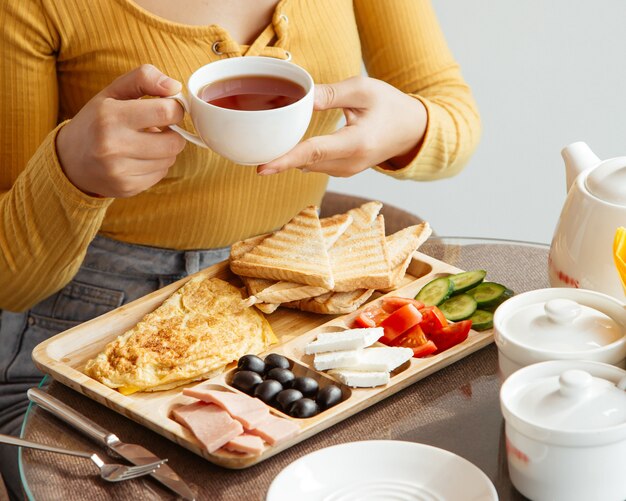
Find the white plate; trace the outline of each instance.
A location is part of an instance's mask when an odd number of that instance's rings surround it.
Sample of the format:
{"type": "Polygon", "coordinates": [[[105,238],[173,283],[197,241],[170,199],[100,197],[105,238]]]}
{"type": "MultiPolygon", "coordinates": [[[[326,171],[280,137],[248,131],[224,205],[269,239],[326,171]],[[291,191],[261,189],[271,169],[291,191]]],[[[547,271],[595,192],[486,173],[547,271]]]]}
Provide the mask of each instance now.
{"type": "Polygon", "coordinates": [[[268,490],[267,501],[470,501],[498,501],[497,493],[491,481],[480,469],[468,461],[448,451],[423,444],[399,441],[361,441],[332,446],[309,454],[292,463],[277,475],[268,490]]]}

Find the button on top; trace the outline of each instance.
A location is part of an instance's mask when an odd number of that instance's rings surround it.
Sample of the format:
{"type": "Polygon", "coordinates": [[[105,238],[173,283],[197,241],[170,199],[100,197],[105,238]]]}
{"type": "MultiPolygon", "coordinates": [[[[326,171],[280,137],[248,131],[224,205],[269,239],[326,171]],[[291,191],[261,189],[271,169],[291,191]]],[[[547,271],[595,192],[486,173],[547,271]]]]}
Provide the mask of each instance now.
{"type": "Polygon", "coordinates": [[[218,47],[221,42],[222,41],[217,41],[213,43],[212,47],[212,51],[217,55],[223,55],[223,53],[219,51],[218,47]]]}

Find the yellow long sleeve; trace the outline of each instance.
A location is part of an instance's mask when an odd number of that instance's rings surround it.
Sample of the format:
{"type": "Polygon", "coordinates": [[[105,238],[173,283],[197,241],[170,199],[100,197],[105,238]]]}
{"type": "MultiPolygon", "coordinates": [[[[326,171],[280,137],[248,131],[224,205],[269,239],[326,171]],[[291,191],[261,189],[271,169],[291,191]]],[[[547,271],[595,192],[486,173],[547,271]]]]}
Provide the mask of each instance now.
{"type": "MultiPolygon", "coordinates": [[[[305,205],[319,204],[327,183],[326,175],[291,171],[275,176],[257,176],[254,168],[235,165],[212,152],[188,144],[164,180],[136,197],[114,200],[93,198],[79,191],[65,177],[54,150],[57,126],[76,114],[89,99],[121,74],[147,62],[184,83],[195,69],[219,58],[245,55],[247,47],[238,45],[223,28],[216,26],[187,26],[164,20],[140,8],[132,0],[0,0],[0,309],[23,310],[64,286],[78,269],[88,245],[96,233],[127,242],[176,249],[220,248],[240,239],[277,228],[305,205]],[[230,50],[219,56],[211,50],[215,41],[230,50]]],[[[428,110],[428,127],[420,151],[409,165],[397,171],[379,170],[397,178],[432,179],[457,173],[477,143],[480,123],[471,94],[446,46],[428,0],[280,0],[271,22],[276,35],[270,45],[290,51],[294,62],[306,68],[318,83],[336,82],[359,74],[363,59],[371,76],[385,80],[422,101],[428,110]]],[[[334,130],[342,111],[315,112],[307,136],[327,134],[334,130]]],[[[264,49],[254,44],[254,50],[262,54],[264,49]]],[[[183,126],[192,128],[188,118],[183,126]]]]}
{"type": "Polygon", "coordinates": [[[394,0],[382,2],[375,0],[355,0],[355,8],[362,45],[363,56],[369,76],[383,80],[406,93],[413,95],[423,103],[428,112],[428,124],[425,136],[418,154],[405,168],[398,170],[378,169],[386,174],[402,179],[429,180],[452,176],[466,164],[478,143],[481,130],[479,114],[470,89],[462,77],[459,66],[450,53],[430,2],[426,0],[394,0]],[[381,22],[390,18],[390,23],[381,22]]]}

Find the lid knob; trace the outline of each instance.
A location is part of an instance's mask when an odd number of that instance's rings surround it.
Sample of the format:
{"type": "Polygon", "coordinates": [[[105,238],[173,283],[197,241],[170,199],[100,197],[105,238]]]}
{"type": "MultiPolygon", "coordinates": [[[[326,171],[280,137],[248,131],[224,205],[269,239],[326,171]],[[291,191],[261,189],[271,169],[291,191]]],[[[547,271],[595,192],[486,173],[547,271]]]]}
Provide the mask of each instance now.
{"type": "Polygon", "coordinates": [[[572,369],[563,372],[559,378],[559,386],[560,394],[566,397],[582,397],[591,388],[593,377],[586,371],[576,369],[572,369]]]}
{"type": "Polygon", "coordinates": [[[559,324],[571,324],[581,313],[581,306],[575,301],[567,299],[553,299],[545,302],[544,309],[546,314],[550,321],[559,324]]]}

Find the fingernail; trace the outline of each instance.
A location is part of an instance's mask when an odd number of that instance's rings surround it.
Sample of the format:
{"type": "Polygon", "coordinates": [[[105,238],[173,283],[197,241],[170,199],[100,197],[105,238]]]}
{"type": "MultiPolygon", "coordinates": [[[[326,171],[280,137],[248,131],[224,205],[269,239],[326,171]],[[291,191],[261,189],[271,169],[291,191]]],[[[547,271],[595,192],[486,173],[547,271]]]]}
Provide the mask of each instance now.
{"type": "Polygon", "coordinates": [[[175,89],[178,88],[182,87],[182,84],[176,80],[169,77],[165,75],[162,75],[159,80],[158,83],[161,87],[167,90],[175,89]]]}
{"type": "Polygon", "coordinates": [[[307,173],[311,171],[310,170],[306,168],[302,168],[299,170],[303,173],[307,173]]]}
{"type": "Polygon", "coordinates": [[[274,174],[278,172],[276,169],[265,169],[257,173],[260,175],[269,175],[274,174]]]}

